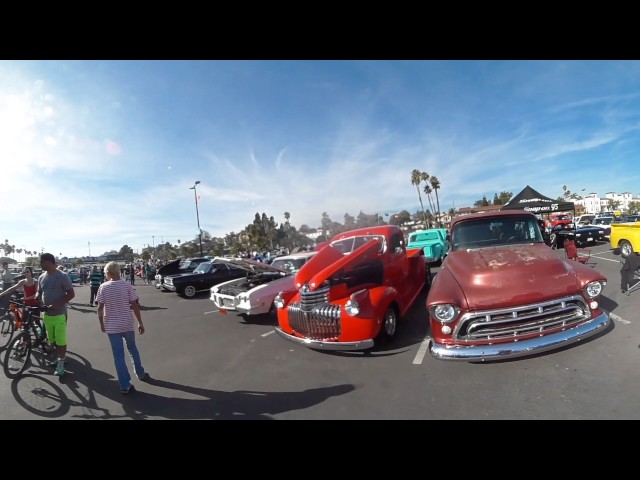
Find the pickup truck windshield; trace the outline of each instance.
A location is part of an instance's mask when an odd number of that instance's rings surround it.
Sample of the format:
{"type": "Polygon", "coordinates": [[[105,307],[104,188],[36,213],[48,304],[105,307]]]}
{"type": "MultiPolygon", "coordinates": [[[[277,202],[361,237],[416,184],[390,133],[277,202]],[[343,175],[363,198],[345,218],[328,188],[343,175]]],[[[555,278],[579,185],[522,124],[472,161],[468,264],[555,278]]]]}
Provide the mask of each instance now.
{"type": "Polygon", "coordinates": [[[377,235],[370,235],[368,236],[358,236],[350,237],[338,240],[331,243],[332,247],[344,254],[348,254],[352,252],[369,241],[373,239],[377,239],[380,244],[378,252],[382,252],[383,251],[385,240],[383,236],[377,235]]]}
{"type": "Polygon", "coordinates": [[[430,241],[434,241],[441,240],[437,232],[426,232],[422,233],[411,234],[409,238],[409,243],[414,243],[430,241]]]}
{"type": "Polygon", "coordinates": [[[515,217],[489,218],[484,218],[458,222],[455,226],[452,234],[453,250],[458,250],[480,248],[509,244],[543,242],[537,218],[513,216],[515,217]]]}

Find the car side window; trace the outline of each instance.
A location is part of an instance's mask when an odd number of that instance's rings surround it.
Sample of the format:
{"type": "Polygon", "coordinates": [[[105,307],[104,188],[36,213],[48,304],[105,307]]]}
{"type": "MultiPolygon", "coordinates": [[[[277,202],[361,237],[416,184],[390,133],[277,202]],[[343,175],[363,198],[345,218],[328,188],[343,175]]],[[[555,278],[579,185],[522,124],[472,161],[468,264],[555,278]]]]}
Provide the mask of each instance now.
{"type": "Polygon", "coordinates": [[[404,252],[404,240],[403,236],[401,232],[397,232],[392,234],[390,240],[390,244],[391,252],[400,253],[404,252]]]}

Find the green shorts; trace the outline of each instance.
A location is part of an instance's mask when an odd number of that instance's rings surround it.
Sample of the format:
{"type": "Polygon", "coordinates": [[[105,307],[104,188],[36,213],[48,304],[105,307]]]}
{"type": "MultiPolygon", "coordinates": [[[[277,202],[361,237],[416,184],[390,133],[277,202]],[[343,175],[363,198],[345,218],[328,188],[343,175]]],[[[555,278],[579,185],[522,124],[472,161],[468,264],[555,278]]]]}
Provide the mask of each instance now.
{"type": "Polygon", "coordinates": [[[67,342],[66,338],[67,326],[67,315],[65,314],[52,316],[45,313],[44,316],[44,320],[47,332],[49,342],[61,347],[66,346],[67,342]]]}

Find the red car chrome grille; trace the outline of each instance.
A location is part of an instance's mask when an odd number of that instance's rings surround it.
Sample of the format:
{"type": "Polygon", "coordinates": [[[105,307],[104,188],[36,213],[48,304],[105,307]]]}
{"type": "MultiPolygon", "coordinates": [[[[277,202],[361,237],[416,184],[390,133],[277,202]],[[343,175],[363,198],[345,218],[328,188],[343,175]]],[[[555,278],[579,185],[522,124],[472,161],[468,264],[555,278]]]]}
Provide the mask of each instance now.
{"type": "Polygon", "coordinates": [[[340,314],[341,309],[339,305],[333,305],[328,302],[330,286],[325,286],[311,293],[305,285],[300,290],[300,303],[291,303],[288,307],[289,319],[289,323],[292,329],[298,334],[313,340],[336,340],[341,333],[340,314]]]}
{"type": "Polygon", "coordinates": [[[569,328],[586,320],[591,317],[590,310],[581,296],[572,296],[556,300],[506,309],[472,312],[464,314],[455,331],[455,338],[459,341],[473,341],[501,339],[509,338],[516,339],[521,336],[537,333],[542,335],[547,331],[562,328],[569,328]]]}

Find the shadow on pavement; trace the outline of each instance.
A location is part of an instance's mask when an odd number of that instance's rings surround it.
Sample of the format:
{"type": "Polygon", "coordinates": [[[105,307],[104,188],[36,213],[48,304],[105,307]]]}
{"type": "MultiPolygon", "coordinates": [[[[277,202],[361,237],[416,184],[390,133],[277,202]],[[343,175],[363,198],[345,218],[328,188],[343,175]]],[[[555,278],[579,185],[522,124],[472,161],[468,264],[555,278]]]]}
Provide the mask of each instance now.
{"type": "MultiPolygon", "coordinates": [[[[17,403],[33,414],[46,418],[114,419],[118,418],[133,419],[216,419],[220,420],[243,419],[272,419],[269,415],[308,408],[334,396],[343,395],[356,389],[353,385],[345,384],[293,392],[236,391],[230,392],[206,389],[153,378],[149,385],[144,385],[145,392],[138,390],[126,395],[121,395],[118,383],[114,375],[93,368],[87,359],[70,351],[67,356],[66,373],[62,378],[46,375],[26,374],[12,382],[11,389],[17,403]],[[122,405],[125,414],[114,414],[107,408],[100,406],[99,400],[102,396],[122,405]],[[179,398],[175,396],[176,391],[201,398],[179,398]],[[63,384],[71,392],[66,394],[59,384],[63,384]],[[72,407],[80,412],[71,411],[72,407]],[[160,388],[165,390],[156,393],[160,388]]],[[[134,380],[134,385],[139,386],[140,382],[134,380]]]]}
{"type": "Polygon", "coordinates": [[[182,392],[203,397],[199,399],[193,399],[170,397],[154,393],[137,391],[123,400],[123,407],[130,418],[144,419],[150,416],[171,419],[254,420],[271,420],[270,415],[296,410],[304,409],[323,402],[331,397],[348,393],[356,389],[353,385],[346,384],[310,389],[298,392],[281,392],[241,391],[225,392],[184,385],[157,379],[153,379],[148,389],[162,388],[182,392]]]}

